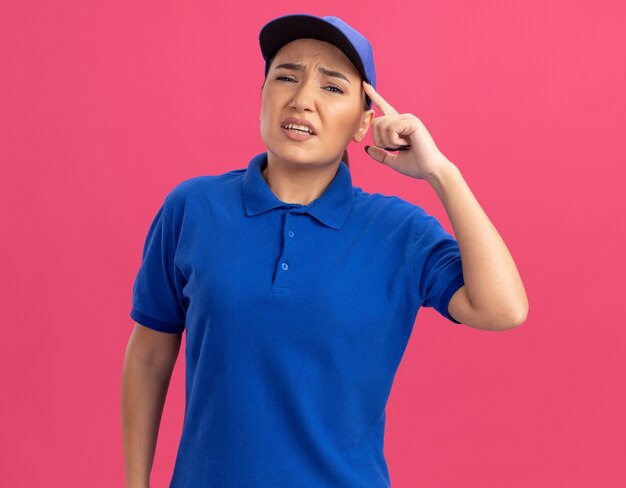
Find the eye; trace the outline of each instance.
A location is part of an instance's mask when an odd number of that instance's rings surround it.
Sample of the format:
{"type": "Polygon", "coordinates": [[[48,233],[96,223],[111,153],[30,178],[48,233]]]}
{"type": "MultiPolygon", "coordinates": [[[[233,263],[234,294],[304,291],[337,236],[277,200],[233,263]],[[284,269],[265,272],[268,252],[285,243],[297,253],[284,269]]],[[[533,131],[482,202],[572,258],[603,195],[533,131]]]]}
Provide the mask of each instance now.
{"type": "MultiPolygon", "coordinates": [[[[330,85],[326,88],[334,89],[329,91],[336,93],[344,94],[344,91],[340,88],[334,85],[330,85]]],[[[295,80],[289,76],[281,75],[282,76],[278,76],[274,79],[279,80],[285,80],[293,82],[295,82],[295,80]]]]}
{"type": "Polygon", "coordinates": [[[335,93],[339,93],[343,94],[344,92],[343,90],[336,86],[332,85],[328,86],[328,88],[333,88],[337,90],[335,93]]]}

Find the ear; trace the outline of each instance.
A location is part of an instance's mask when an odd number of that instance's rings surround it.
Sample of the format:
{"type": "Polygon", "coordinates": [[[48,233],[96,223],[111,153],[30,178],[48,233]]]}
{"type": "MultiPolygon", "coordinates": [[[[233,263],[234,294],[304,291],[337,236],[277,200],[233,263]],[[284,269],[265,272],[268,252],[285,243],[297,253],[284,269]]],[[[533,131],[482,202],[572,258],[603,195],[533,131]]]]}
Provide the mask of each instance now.
{"type": "Polygon", "coordinates": [[[371,109],[364,112],[357,130],[353,136],[353,141],[357,143],[361,142],[364,138],[374,118],[375,112],[373,109],[371,109]]]}

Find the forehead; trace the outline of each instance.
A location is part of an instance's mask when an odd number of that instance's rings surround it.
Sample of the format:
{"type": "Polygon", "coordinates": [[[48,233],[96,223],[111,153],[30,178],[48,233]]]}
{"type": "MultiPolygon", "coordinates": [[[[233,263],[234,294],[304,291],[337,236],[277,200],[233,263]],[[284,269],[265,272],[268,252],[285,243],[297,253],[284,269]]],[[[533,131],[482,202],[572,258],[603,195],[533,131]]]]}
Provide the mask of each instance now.
{"type": "Polygon", "coordinates": [[[300,63],[309,61],[318,63],[326,67],[331,68],[340,69],[350,76],[355,77],[360,77],[360,74],[356,68],[343,52],[333,44],[315,39],[302,38],[292,41],[284,45],[275,55],[273,65],[275,65],[279,62],[298,62],[300,63]]]}

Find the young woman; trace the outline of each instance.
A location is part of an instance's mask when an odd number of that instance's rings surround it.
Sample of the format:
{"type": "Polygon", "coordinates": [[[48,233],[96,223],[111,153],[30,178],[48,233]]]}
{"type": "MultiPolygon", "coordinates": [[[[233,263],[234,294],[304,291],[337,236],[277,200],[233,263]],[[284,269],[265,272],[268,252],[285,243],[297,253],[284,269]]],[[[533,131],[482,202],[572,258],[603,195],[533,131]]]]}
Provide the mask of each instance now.
{"type": "Polygon", "coordinates": [[[266,151],[251,158],[246,168],[183,180],[166,196],[148,232],[141,265],[134,284],[131,316],[136,322],[126,355],[122,385],[122,403],[127,487],[148,486],[162,408],[182,337],[186,330],[186,401],[184,426],[170,487],[250,488],[255,487],[390,487],[383,447],[386,401],[420,306],[432,307],[453,323],[489,330],[504,330],[524,323],[528,306],[522,282],[504,243],[468,188],[458,168],[440,152],[421,121],[410,113],[400,114],[375,91],[376,77],[371,45],[360,33],[336,16],[287,15],[267,23],[260,32],[260,45],[266,64],[261,100],[260,131],[266,151]],[[411,178],[426,180],[439,195],[455,230],[458,241],[420,207],[399,198],[365,191],[352,185],[346,148],[350,142],[360,143],[371,127],[375,146],[365,147],[370,157],[411,178]],[[377,118],[371,102],[382,112],[377,118]]]}

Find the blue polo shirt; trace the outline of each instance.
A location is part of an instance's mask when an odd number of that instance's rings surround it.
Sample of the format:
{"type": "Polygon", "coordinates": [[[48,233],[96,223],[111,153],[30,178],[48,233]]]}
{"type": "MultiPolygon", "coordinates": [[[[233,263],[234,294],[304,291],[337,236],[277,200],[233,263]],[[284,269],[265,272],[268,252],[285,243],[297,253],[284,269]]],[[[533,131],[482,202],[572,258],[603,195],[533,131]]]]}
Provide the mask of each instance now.
{"type": "Polygon", "coordinates": [[[133,287],[131,316],[136,322],[164,333],[186,332],[186,399],[183,429],[170,488],[390,487],[390,480],[383,449],[385,406],[420,306],[432,307],[455,324],[447,309],[450,298],[464,283],[458,242],[421,208],[395,196],[367,192],[352,185],[350,170],[342,161],[331,183],[319,198],[306,205],[282,202],[275,196],[260,173],[267,164],[267,152],[253,156],[247,167],[216,175],[199,176],[180,182],[167,194],[148,231],[141,263],[133,287]]]}

